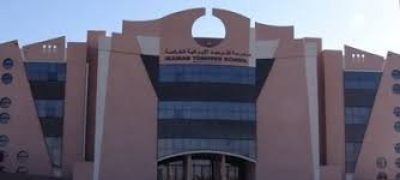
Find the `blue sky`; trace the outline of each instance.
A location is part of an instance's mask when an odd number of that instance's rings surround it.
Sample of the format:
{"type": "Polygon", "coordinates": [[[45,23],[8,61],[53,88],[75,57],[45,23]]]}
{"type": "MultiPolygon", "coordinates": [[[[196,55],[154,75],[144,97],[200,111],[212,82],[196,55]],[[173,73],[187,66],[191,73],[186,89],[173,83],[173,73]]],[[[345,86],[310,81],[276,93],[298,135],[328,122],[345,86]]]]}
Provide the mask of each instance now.
{"type": "MultiPolygon", "coordinates": [[[[260,23],[275,25],[294,25],[296,37],[322,37],[324,49],[343,49],[344,43],[381,55],[386,55],[388,50],[400,53],[400,0],[112,0],[18,0],[1,0],[0,5],[1,9],[0,14],[0,43],[16,39],[23,45],[56,37],[65,35],[69,41],[86,41],[86,30],[105,30],[109,33],[121,31],[122,20],[145,20],[159,18],[174,12],[190,8],[200,7],[215,8],[221,8],[240,13],[260,23]]],[[[205,27],[204,32],[209,32],[210,36],[218,35],[206,30],[213,27],[214,23],[205,21],[205,27]]]]}

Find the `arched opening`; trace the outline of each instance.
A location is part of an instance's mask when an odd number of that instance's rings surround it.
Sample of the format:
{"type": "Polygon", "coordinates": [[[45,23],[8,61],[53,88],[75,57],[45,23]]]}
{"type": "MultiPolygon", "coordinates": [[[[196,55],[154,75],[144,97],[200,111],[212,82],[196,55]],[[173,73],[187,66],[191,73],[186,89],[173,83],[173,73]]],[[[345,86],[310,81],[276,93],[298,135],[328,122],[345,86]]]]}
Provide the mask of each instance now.
{"type": "Polygon", "coordinates": [[[220,154],[202,153],[197,154],[193,154],[183,155],[177,156],[163,160],[158,163],[158,180],[225,180],[254,180],[254,163],[248,161],[237,157],[220,154]]]}
{"type": "Polygon", "coordinates": [[[218,45],[225,39],[226,35],[226,31],[224,23],[218,18],[214,16],[207,15],[197,19],[192,26],[192,36],[197,43],[202,46],[210,48],[218,45]]]}

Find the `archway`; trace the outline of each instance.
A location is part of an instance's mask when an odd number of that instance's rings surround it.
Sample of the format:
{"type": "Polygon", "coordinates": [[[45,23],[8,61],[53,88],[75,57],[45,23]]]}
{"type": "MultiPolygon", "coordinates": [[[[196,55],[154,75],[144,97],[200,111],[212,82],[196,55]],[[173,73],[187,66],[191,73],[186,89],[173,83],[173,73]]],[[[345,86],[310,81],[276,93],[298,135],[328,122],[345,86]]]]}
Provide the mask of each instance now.
{"type": "Polygon", "coordinates": [[[162,160],[158,163],[158,180],[254,180],[254,162],[251,162],[242,158],[223,154],[209,153],[194,153],[192,154],[180,155],[172,157],[162,160]]]}

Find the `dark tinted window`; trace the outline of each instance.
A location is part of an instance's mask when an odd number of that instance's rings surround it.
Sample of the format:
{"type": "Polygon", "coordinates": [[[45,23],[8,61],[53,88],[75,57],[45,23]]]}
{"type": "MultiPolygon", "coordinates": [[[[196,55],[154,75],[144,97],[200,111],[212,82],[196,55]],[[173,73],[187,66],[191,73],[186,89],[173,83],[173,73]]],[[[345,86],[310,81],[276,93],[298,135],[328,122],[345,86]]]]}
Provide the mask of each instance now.
{"type": "Polygon", "coordinates": [[[3,147],[7,146],[7,145],[9,141],[9,140],[8,136],[4,135],[0,135],[0,147],[3,147]]]}
{"type": "Polygon", "coordinates": [[[4,97],[0,99],[0,108],[9,108],[11,104],[11,99],[7,98],[8,97],[4,97]]]}
{"type": "Polygon", "coordinates": [[[386,168],[387,164],[387,162],[385,158],[381,157],[379,157],[378,159],[377,157],[376,163],[377,167],[381,169],[386,168]]]}
{"type": "Polygon", "coordinates": [[[392,90],[394,94],[400,94],[400,84],[395,84],[392,86],[392,90]]]}
{"type": "Polygon", "coordinates": [[[247,121],[238,121],[216,120],[158,120],[158,138],[192,138],[215,139],[255,139],[255,131],[256,127],[255,125],[255,121],[251,122],[247,121]]]}
{"type": "Polygon", "coordinates": [[[397,121],[396,123],[395,121],[394,128],[396,132],[400,132],[400,121],[397,121]]]}
{"type": "Polygon", "coordinates": [[[0,151],[0,162],[3,162],[5,157],[5,152],[1,150],[0,151]]]}
{"type": "Polygon", "coordinates": [[[1,113],[0,116],[0,124],[7,124],[8,123],[10,119],[10,115],[7,113],[1,113]]]}
{"type": "Polygon", "coordinates": [[[181,152],[196,151],[202,150],[217,151],[226,152],[240,155],[254,159],[255,157],[255,140],[243,140],[221,139],[194,139],[187,138],[183,139],[158,139],[158,157],[164,157],[169,155],[176,154],[181,152]]]}
{"type": "Polygon", "coordinates": [[[345,110],[345,114],[346,124],[366,124],[368,121],[371,109],[368,107],[359,107],[356,106],[352,107],[346,107],[345,110]]]}
{"type": "Polygon", "coordinates": [[[19,151],[17,154],[17,161],[21,163],[22,163],[26,162],[29,158],[29,156],[28,152],[24,151],[19,151]]]}
{"type": "Polygon", "coordinates": [[[344,91],[345,113],[345,120],[346,128],[345,126],[346,152],[346,172],[353,173],[355,169],[356,164],[365,132],[370,116],[372,108],[374,104],[376,94],[380,81],[382,73],[378,72],[344,72],[344,91]]]}
{"type": "Polygon", "coordinates": [[[13,79],[13,77],[10,73],[6,73],[2,75],[1,79],[3,84],[8,84],[12,83],[13,79]]]}
{"type": "Polygon", "coordinates": [[[393,111],[393,112],[396,117],[400,117],[400,107],[395,107],[393,111]]]}
{"type": "Polygon", "coordinates": [[[31,81],[65,81],[66,75],[66,67],[65,63],[40,63],[34,62],[36,63],[25,63],[25,67],[28,78],[31,81]]]}
{"type": "Polygon", "coordinates": [[[12,59],[8,58],[2,61],[4,62],[2,64],[3,68],[8,70],[12,68],[14,65],[14,61],[12,59]]]}
{"type": "Polygon", "coordinates": [[[345,80],[344,83],[345,89],[376,89],[379,84],[380,80],[381,74],[380,72],[345,72],[344,76],[345,80]]]}
{"type": "Polygon", "coordinates": [[[394,148],[396,153],[400,153],[400,143],[396,143],[398,144],[395,144],[394,148]]]}
{"type": "Polygon", "coordinates": [[[394,70],[393,70],[391,74],[394,79],[399,80],[400,78],[400,70],[396,69],[394,70]]]}
{"type": "Polygon", "coordinates": [[[193,102],[171,101],[166,102],[159,102],[159,119],[209,119],[232,120],[255,120],[255,103],[240,103],[218,102],[193,102]]]}
{"type": "Polygon", "coordinates": [[[400,167],[400,158],[396,158],[395,163],[395,164],[399,169],[400,167]]]}
{"type": "Polygon", "coordinates": [[[388,178],[387,179],[387,174],[383,172],[379,172],[377,176],[377,180],[387,180],[388,178]]]}
{"type": "Polygon", "coordinates": [[[29,171],[27,167],[23,166],[19,166],[16,171],[16,173],[21,174],[28,174],[29,171]]]}
{"type": "Polygon", "coordinates": [[[255,68],[249,67],[228,66],[206,65],[183,65],[161,65],[160,67],[159,82],[196,82],[219,83],[247,84],[255,84],[256,80],[255,68]]]}
{"type": "Polygon", "coordinates": [[[37,111],[39,117],[43,118],[47,118],[52,117],[59,118],[63,117],[64,103],[64,101],[62,100],[35,100],[35,104],[37,111]]]}

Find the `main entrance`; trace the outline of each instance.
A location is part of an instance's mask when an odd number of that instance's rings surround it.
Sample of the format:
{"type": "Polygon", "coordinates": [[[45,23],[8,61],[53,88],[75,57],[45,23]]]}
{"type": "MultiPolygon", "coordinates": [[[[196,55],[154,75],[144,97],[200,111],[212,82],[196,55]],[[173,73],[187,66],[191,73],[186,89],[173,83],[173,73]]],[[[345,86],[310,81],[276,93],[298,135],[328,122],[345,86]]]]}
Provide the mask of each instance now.
{"type": "Polygon", "coordinates": [[[158,163],[158,180],[252,180],[254,172],[254,164],[245,160],[236,157],[217,154],[191,154],[189,155],[179,156],[167,159],[162,161],[158,163]]]}

